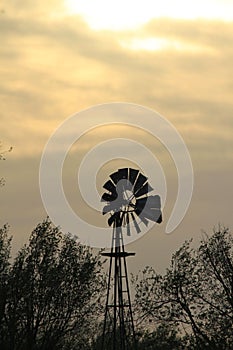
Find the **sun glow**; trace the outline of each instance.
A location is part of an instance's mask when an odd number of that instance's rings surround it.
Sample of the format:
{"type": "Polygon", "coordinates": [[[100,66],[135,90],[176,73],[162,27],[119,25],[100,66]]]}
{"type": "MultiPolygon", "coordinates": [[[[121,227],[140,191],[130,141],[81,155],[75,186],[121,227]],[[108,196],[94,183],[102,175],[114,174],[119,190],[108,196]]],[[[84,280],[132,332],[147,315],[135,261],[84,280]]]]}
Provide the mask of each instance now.
{"type": "Polygon", "coordinates": [[[181,42],[180,41],[172,40],[164,38],[154,38],[147,37],[149,38],[135,38],[128,40],[121,40],[120,42],[121,46],[126,48],[129,49],[137,51],[137,50],[144,51],[151,51],[166,50],[191,52],[195,53],[196,52],[202,52],[202,53],[206,51],[211,52],[211,50],[207,47],[200,46],[181,42]]]}
{"type": "Polygon", "coordinates": [[[130,0],[118,0],[116,3],[108,0],[87,0],[83,1],[71,0],[64,0],[67,11],[67,13],[71,15],[78,14],[84,18],[92,29],[100,29],[121,30],[133,28],[140,26],[154,18],[164,17],[188,19],[202,18],[213,19],[233,20],[233,3],[228,1],[216,0],[198,0],[190,2],[183,0],[171,1],[173,0],[166,0],[158,2],[151,0],[136,1],[130,0]]]}

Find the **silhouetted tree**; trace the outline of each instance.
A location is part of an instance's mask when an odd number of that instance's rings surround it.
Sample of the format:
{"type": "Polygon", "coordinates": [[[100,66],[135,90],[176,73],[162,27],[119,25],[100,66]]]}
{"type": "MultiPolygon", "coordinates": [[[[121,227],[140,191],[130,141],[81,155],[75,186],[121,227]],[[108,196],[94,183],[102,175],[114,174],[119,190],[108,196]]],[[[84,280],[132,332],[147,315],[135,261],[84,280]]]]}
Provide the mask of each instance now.
{"type": "MultiPolygon", "coordinates": [[[[187,349],[185,346],[186,343],[184,338],[178,336],[178,332],[175,328],[170,325],[165,323],[161,324],[157,328],[151,331],[146,327],[140,327],[140,330],[137,331],[137,350],[183,350],[187,349]]],[[[102,350],[102,332],[101,332],[93,345],[93,350],[102,350]]],[[[135,350],[135,346],[133,340],[127,344],[127,350],[135,350]]],[[[109,350],[112,346],[111,340],[112,334],[108,334],[109,340],[109,345],[105,346],[104,350],[109,350]]],[[[122,346],[120,344],[116,344],[116,350],[122,350],[122,346]]],[[[120,338],[120,332],[117,328],[117,333],[120,338]]],[[[105,343],[108,344],[108,339],[105,343]]]]}
{"type": "Polygon", "coordinates": [[[141,336],[138,343],[138,350],[182,350],[187,349],[186,346],[184,339],[183,338],[178,336],[178,330],[171,326],[171,325],[164,323],[160,323],[157,328],[152,331],[142,329],[141,336]]]}
{"type": "MultiPolygon", "coordinates": [[[[11,238],[7,236],[8,227],[4,226],[0,231],[0,350],[52,350],[100,349],[102,329],[101,324],[105,291],[105,275],[98,255],[94,255],[91,249],[76,242],[68,236],[62,234],[48,219],[38,225],[32,233],[28,243],[18,253],[14,261],[10,265],[11,238]]],[[[158,274],[151,268],[147,267],[144,272],[142,278],[135,277],[136,299],[137,308],[135,314],[138,318],[136,324],[138,350],[203,350],[231,350],[233,341],[233,238],[228,229],[220,228],[210,236],[205,235],[197,249],[191,248],[191,242],[185,242],[172,257],[171,264],[164,275],[158,274]]]]}
{"type": "Polygon", "coordinates": [[[4,325],[4,320],[5,310],[7,299],[7,290],[9,274],[10,265],[9,258],[10,260],[11,238],[8,237],[8,226],[4,224],[3,228],[0,228],[0,329],[4,330],[3,329],[4,325]]]}
{"type": "Polygon", "coordinates": [[[140,305],[140,315],[145,322],[149,320],[158,325],[161,322],[166,322],[171,325],[176,326],[185,334],[186,333],[190,340],[190,348],[201,349],[232,349],[233,339],[233,238],[228,229],[220,228],[210,237],[206,235],[197,249],[191,248],[190,242],[185,242],[179,250],[173,255],[171,264],[164,275],[157,274],[152,268],[146,268],[142,279],[136,281],[136,297],[137,305],[140,305]]]}
{"type": "Polygon", "coordinates": [[[4,316],[5,322],[0,333],[1,339],[0,349],[21,350],[78,349],[88,349],[93,336],[99,311],[103,277],[99,257],[93,254],[89,248],[77,243],[67,235],[62,235],[58,228],[54,227],[48,219],[36,227],[32,233],[28,244],[20,250],[9,273],[8,282],[8,293],[4,316]]]}

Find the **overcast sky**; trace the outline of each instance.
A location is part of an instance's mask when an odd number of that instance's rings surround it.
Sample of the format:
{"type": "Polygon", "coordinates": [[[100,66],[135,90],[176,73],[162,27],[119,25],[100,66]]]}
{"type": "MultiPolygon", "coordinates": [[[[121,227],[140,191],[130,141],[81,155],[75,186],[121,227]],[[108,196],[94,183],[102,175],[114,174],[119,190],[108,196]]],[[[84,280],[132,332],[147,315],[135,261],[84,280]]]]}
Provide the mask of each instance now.
{"type": "MultiPolygon", "coordinates": [[[[232,229],[233,221],[232,209],[233,189],[232,183],[233,167],[233,63],[233,1],[166,1],[161,5],[153,1],[139,1],[135,7],[132,1],[116,2],[115,8],[108,5],[109,1],[86,1],[86,7],[75,5],[75,1],[50,0],[44,1],[1,1],[0,10],[0,70],[1,74],[0,91],[1,140],[5,148],[13,145],[13,151],[7,155],[7,160],[1,163],[1,174],[6,180],[6,185],[0,189],[1,203],[1,224],[9,222],[13,236],[14,251],[24,244],[34,226],[46,217],[40,195],[38,175],[41,155],[48,138],[61,122],[74,113],[97,104],[120,101],[143,105],[157,111],[171,122],[182,136],[190,152],[194,170],[194,191],[190,207],[183,221],[170,236],[164,234],[166,223],[175,201],[177,190],[177,177],[171,160],[164,150],[148,135],[122,127],[117,130],[117,137],[129,137],[144,144],[160,158],[168,184],[167,202],[164,209],[164,224],[155,227],[146,235],[128,247],[136,253],[136,257],[130,262],[131,270],[140,269],[149,264],[160,270],[164,269],[172,254],[184,240],[193,237],[196,243],[201,237],[201,229],[209,232],[220,223],[232,229]]],[[[116,130],[111,128],[87,134],[73,149],[64,172],[64,187],[68,197],[77,212],[81,211],[91,221],[92,214],[87,207],[80,208],[72,195],[75,186],[73,157],[79,160],[96,144],[116,135],[116,130]]],[[[116,161],[101,170],[100,182],[106,179],[111,168],[128,166],[127,162],[116,161]]],[[[100,216],[98,224],[107,220],[100,216]]]]}

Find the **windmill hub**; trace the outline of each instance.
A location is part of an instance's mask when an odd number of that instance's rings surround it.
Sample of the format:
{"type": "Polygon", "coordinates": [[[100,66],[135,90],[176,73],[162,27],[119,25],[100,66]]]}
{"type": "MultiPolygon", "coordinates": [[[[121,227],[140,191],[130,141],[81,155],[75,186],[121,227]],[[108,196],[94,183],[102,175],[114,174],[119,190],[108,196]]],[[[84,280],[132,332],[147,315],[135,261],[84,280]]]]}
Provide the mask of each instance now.
{"type": "Polygon", "coordinates": [[[120,206],[119,210],[121,210],[125,211],[127,209],[124,207],[130,206],[134,201],[135,203],[133,191],[133,187],[130,181],[126,180],[127,179],[122,179],[116,184],[117,200],[120,206]]]}
{"type": "Polygon", "coordinates": [[[123,193],[123,197],[125,201],[128,205],[130,205],[132,201],[133,198],[134,200],[133,192],[130,190],[125,190],[123,193]]]}

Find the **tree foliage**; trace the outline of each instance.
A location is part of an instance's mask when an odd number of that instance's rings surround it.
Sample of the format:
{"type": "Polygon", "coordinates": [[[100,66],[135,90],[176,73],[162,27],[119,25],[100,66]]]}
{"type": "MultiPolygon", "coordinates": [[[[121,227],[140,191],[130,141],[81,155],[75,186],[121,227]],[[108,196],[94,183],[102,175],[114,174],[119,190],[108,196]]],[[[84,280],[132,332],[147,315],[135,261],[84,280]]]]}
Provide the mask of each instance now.
{"type": "MultiPolygon", "coordinates": [[[[47,219],[36,227],[32,233],[28,244],[21,249],[12,265],[8,270],[7,295],[3,313],[4,322],[0,331],[0,348],[14,350],[18,349],[29,350],[39,349],[43,350],[52,349],[88,349],[97,322],[103,281],[100,261],[98,256],[92,254],[90,249],[77,243],[68,236],[61,234],[58,228],[52,226],[51,222],[47,219]]],[[[5,250],[7,242],[5,237],[5,250]]]]}
{"type": "MultiPolygon", "coordinates": [[[[99,256],[94,254],[91,249],[81,245],[68,236],[63,234],[47,219],[35,228],[31,235],[28,243],[18,253],[14,261],[10,260],[11,239],[8,235],[8,227],[4,226],[0,231],[0,350],[77,350],[100,349],[104,302],[106,282],[99,256]]],[[[139,350],[231,350],[233,342],[233,238],[229,230],[221,227],[210,236],[205,235],[197,248],[192,248],[192,242],[186,242],[173,254],[170,265],[163,275],[157,273],[151,268],[147,267],[141,276],[135,277],[136,330],[139,350]]]]}
{"type": "Polygon", "coordinates": [[[152,332],[147,329],[142,329],[141,334],[139,338],[138,345],[138,350],[182,350],[186,349],[185,344],[186,343],[178,334],[178,330],[171,325],[166,323],[160,323],[152,332]]]}
{"type": "Polygon", "coordinates": [[[11,242],[11,238],[8,237],[8,226],[4,224],[4,227],[0,229],[0,328],[1,330],[4,324],[4,312],[7,300],[7,291],[9,274],[10,266],[10,261],[9,263],[10,256],[11,242]]]}
{"type": "Polygon", "coordinates": [[[136,301],[140,308],[139,310],[142,320],[147,323],[149,319],[156,324],[166,323],[178,328],[183,335],[189,339],[189,347],[197,349],[232,349],[233,339],[233,238],[229,230],[220,227],[219,230],[215,230],[212,236],[205,235],[197,249],[193,249],[190,242],[185,242],[177,252],[172,257],[171,264],[164,275],[160,275],[150,268],[145,269],[142,279],[138,279],[136,283],[136,301]]]}

